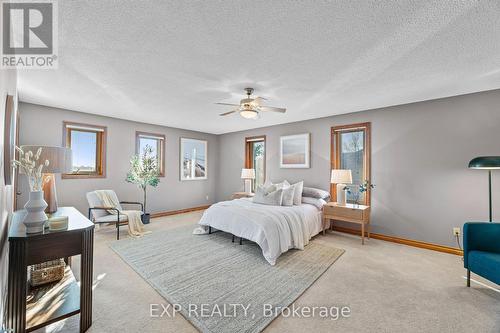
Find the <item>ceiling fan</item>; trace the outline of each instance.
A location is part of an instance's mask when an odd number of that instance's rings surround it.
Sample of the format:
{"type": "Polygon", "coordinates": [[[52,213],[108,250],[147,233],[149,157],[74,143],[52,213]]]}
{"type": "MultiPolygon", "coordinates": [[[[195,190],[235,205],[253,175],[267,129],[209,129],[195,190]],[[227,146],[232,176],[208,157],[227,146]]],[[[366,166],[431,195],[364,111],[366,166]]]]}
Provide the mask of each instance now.
{"type": "Polygon", "coordinates": [[[233,110],[220,114],[220,116],[226,116],[234,113],[239,112],[240,116],[247,119],[254,119],[259,117],[260,112],[273,112],[286,113],[286,108],[281,108],[266,106],[262,105],[262,101],[266,100],[265,98],[256,96],[257,97],[252,98],[253,88],[245,88],[246,93],[247,97],[240,100],[240,104],[223,103],[219,102],[214,104],[234,106],[237,106],[237,108],[233,110]]]}

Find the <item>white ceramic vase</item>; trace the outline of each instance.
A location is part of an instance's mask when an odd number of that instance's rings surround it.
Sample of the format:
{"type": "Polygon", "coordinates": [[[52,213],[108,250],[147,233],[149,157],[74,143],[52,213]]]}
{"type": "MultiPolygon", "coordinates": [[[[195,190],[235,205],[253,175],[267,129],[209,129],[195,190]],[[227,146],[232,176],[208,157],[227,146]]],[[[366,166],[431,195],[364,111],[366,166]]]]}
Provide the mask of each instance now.
{"type": "Polygon", "coordinates": [[[347,186],[344,184],[337,184],[337,204],[341,206],[345,206],[346,204],[346,190],[343,189],[347,186]]]}
{"type": "Polygon", "coordinates": [[[22,223],[26,226],[26,233],[38,233],[44,231],[44,226],[47,220],[47,217],[44,211],[47,206],[47,204],[44,199],[44,191],[32,191],[29,195],[29,199],[24,208],[26,209],[27,213],[22,223]]]}

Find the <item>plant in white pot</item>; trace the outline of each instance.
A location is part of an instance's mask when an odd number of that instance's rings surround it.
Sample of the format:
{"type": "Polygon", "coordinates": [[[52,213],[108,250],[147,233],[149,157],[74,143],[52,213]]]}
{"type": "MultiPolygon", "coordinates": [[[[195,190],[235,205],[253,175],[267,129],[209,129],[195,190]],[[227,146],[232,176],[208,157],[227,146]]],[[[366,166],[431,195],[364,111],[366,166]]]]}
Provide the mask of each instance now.
{"type": "Polygon", "coordinates": [[[15,147],[19,154],[19,160],[14,160],[13,163],[14,168],[19,168],[21,172],[25,174],[28,180],[30,190],[29,199],[24,208],[26,209],[27,213],[23,221],[27,233],[37,233],[43,231],[47,217],[44,211],[47,206],[47,204],[44,199],[43,186],[44,179],[42,174],[43,168],[49,165],[49,160],[38,162],[42,151],[40,147],[34,155],[32,151],[23,151],[23,148],[15,147]]]}
{"type": "Polygon", "coordinates": [[[142,155],[137,154],[133,156],[130,161],[130,169],[127,175],[126,182],[137,184],[139,188],[143,190],[143,206],[144,208],[143,223],[149,223],[149,214],[146,213],[147,209],[147,186],[157,187],[159,183],[159,170],[157,157],[153,153],[152,146],[146,145],[143,150],[142,155]]]}

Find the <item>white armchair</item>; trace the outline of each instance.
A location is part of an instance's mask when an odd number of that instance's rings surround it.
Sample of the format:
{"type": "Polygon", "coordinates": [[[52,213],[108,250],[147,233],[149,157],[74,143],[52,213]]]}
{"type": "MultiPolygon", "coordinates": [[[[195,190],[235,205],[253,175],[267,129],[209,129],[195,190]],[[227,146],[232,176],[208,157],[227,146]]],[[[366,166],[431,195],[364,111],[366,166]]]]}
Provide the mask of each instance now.
{"type": "Polygon", "coordinates": [[[112,190],[108,190],[110,195],[114,197],[113,201],[119,203],[117,207],[104,207],[101,200],[95,191],[89,192],[86,195],[89,206],[88,217],[91,220],[95,223],[115,223],[117,230],[117,240],[119,240],[119,227],[121,223],[128,222],[128,216],[119,212],[123,210],[121,204],[140,205],[141,209],[141,215],[144,214],[143,204],[139,202],[119,201],[116,193],[112,190]],[[112,214],[108,211],[115,211],[117,214],[112,214]]]}

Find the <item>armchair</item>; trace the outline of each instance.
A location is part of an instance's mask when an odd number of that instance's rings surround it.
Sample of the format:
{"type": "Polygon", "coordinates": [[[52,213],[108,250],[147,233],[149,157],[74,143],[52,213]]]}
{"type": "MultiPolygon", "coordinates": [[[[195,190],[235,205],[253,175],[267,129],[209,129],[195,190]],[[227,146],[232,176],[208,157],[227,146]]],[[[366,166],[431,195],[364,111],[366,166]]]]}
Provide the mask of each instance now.
{"type": "Polygon", "coordinates": [[[104,223],[115,223],[117,231],[117,240],[119,240],[119,229],[120,225],[128,221],[128,216],[119,212],[123,210],[121,204],[132,205],[139,205],[141,210],[141,214],[144,214],[143,204],[139,202],[123,201],[119,201],[114,191],[110,190],[110,194],[114,197],[114,201],[119,203],[118,207],[103,207],[102,203],[99,197],[95,191],[89,192],[86,195],[89,206],[88,214],[88,218],[97,224],[104,223]],[[117,214],[112,214],[108,211],[113,211],[117,214]]]}
{"type": "Polygon", "coordinates": [[[482,222],[469,222],[464,224],[463,230],[464,236],[464,266],[467,270],[467,286],[470,287],[470,273],[471,271],[497,284],[500,284],[500,223],[482,222]]]}

